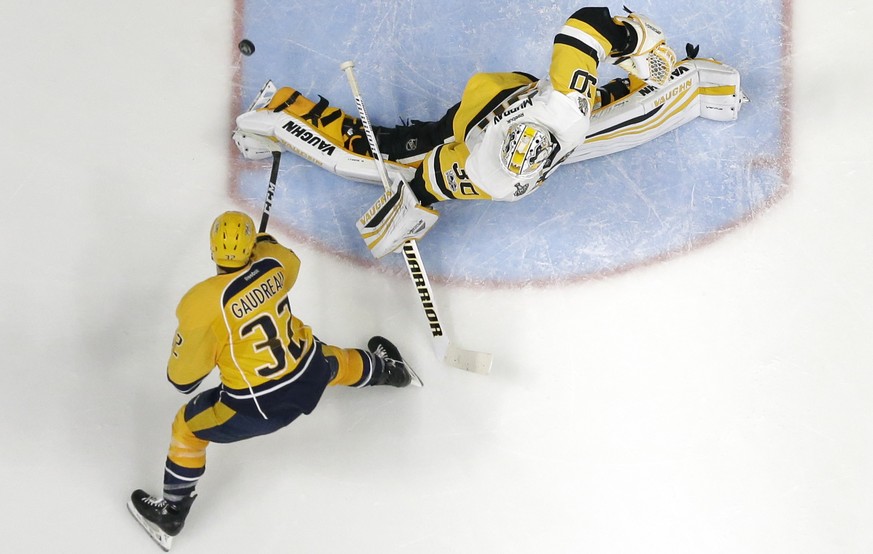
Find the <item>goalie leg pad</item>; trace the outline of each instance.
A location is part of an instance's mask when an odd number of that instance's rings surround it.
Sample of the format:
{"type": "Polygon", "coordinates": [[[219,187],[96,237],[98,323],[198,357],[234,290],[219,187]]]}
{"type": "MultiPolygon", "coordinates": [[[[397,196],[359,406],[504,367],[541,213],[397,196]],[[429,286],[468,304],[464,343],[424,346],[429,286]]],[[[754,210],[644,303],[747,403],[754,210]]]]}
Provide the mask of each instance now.
{"type": "Polygon", "coordinates": [[[290,87],[284,87],[278,90],[265,109],[275,112],[284,112],[304,122],[332,143],[356,154],[373,157],[360,120],[346,114],[341,109],[331,106],[327,99],[319,95],[319,102],[314,102],[303,95],[298,91],[290,87]]]}
{"type": "Polygon", "coordinates": [[[282,147],[274,140],[269,137],[247,132],[237,129],[232,133],[232,138],[238,149],[246,159],[255,160],[265,159],[271,156],[273,151],[282,151],[282,147]]]}
{"type": "Polygon", "coordinates": [[[700,116],[705,119],[720,121],[732,121],[737,119],[742,104],[749,101],[745,94],[740,87],[740,76],[738,71],[732,67],[710,59],[695,59],[682,63],[698,70],[699,77],[700,116]]]}
{"type": "Polygon", "coordinates": [[[360,120],[344,113],[341,109],[330,106],[328,100],[320,96],[317,103],[310,100],[291,87],[284,87],[275,92],[266,105],[246,112],[237,117],[236,121],[238,130],[269,137],[278,137],[283,130],[300,135],[307,131],[318,136],[326,142],[355,154],[372,157],[360,120]],[[303,125],[288,125],[289,120],[294,120],[303,125]]]}
{"type": "Polygon", "coordinates": [[[398,179],[391,191],[386,191],[360,219],[357,223],[358,230],[374,257],[380,258],[391,252],[398,250],[405,242],[422,238],[435,224],[439,216],[438,211],[421,205],[404,181],[398,179]]]}
{"type": "MultiPolygon", "coordinates": [[[[291,152],[339,176],[353,180],[381,185],[381,180],[369,150],[360,120],[347,115],[341,110],[332,106],[321,96],[319,102],[313,102],[291,87],[284,87],[269,95],[257,98],[252,109],[236,117],[237,128],[233,135],[234,141],[243,156],[249,159],[267,159],[275,149],[282,149],[291,152]]],[[[386,162],[390,177],[400,176],[406,180],[411,179],[415,172],[415,168],[391,162],[386,162]]]]}
{"type": "Polygon", "coordinates": [[[670,81],[662,88],[648,86],[635,90],[631,78],[631,94],[593,112],[586,141],[572,152],[566,163],[572,163],[622,151],[650,141],[698,117],[720,121],[734,121],[737,117],[742,103],[748,101],[740,88],[740,76],[736,69],[716,61],[708,59],[694,59],[681,61],[674,70],[670,81]]]}

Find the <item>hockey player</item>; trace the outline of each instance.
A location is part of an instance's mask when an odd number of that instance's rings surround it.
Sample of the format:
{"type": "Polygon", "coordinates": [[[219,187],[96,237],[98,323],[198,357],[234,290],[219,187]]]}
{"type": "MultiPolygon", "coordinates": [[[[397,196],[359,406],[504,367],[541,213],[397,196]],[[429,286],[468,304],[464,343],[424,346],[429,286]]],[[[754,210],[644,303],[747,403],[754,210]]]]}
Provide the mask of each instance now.
{"type": "Polygon", "coordinates": [[[181,300],[177,309],[178,324],[167,369],[168,380],[180,391],[187,394],[195,390],[216,365],[219,369],[221,384],[198,394],[178,411],[172,425],[172,437],[165,465],[162,498],[136,489],[127,505],[132,514],[163,549],[169,551],[174,537],[181,531],[195,497],[195,486],[205,470],[206,448],[210,442],[230,443],[273,432],[293,422],[299,415],[312,413],[328,384],[360,387],[383,384],[398,387],[422,384],[391,342],[381,337],[371,338],[367,350],[341,348],[320,342],[309,328],[293,314],[288,295],[298,276],[300,258],[266,234],[256,234],[253,220],[244,213],[231,211],[217,216],[210,230],[211,256],[217,266],[217,274],[194,286],[181,300]]]}
{"type": "MultiPolygon", "coordinates": [[[[648,141],[699,116],[723,120],[735,119],[743,98],[736,70],[713,60],[695,60],[696,48],[688,47],[688,58],[677,65],[675,52],[666,44],[664,31],[648,17],[635,13],[613,17],[607,8],[582,8],[571,15],[555,37],[548,77],[539,79],[524,73],[478,73],[469,80],[459,101],[440,120],[390,128],[376,127],[374,132],[394,178],[394,186],[358,220],[359,231],[376,258],[396,250],[405,240],[421,238],[439,218],[433,204],[450,199],[514,201],[532,194],[559,165],[623,150],[648,141]],[[598,66],[608,60],[629,72],[629,76],[598,87],[598,66]]],[[[322,96],[315,103],[288,86],[263,96],[253,109],[239,116],[233,139],[245,157],[256,159],[268,156],[273,149],[288,149],[339,175],[363,181],[379,182],[373,163],[361,164],[361,157],[371,155],[360,121],[329,105],[322,96]]]]}

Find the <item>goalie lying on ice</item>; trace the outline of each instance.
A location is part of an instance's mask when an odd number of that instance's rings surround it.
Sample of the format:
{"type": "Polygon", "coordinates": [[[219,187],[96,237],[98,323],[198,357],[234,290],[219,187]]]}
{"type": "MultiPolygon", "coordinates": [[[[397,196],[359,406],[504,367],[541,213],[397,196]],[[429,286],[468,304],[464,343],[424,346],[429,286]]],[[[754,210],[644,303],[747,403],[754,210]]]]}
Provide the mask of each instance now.
{"type": "MultiPolygon", "coordinates": [[[[561,165],[621,151],[649,141],[698,117],[724,121],[735,120],[745,99],[737,70],[714,60],[696,58],[697,50],[687,45],[687,58],[677,63],[675,53],[666,43],[662,29],[648,18],[635,13],[613,17],[607,8],[583,8],[572,14],[555,37],[548,76],[541,79],[519,72],[474,74],[467,83],[460,100],[438,120],[391,127],[374,126],[374,133],[394,183],[393,190],[378,200],[357,223],[359,230],[376,258],[396,250],[408,239],[419,239],[434,225],[439,213],[430,206],[444,200],[478,200],[515,201],[530,195],[561,165]],[[615,79],[598,88],[598,66],[607,60],[628,71],[628,78],[615,79]]],[[[321,95],[316,103],[289,86],[277,90],[269,82],[250,109],[238,117],[233,139],[244,156],[253,160],[268,157],[273,150],[289,150],[342,177],[373,183],[381,182],[360,120],[331,105],[321,95]]]]}

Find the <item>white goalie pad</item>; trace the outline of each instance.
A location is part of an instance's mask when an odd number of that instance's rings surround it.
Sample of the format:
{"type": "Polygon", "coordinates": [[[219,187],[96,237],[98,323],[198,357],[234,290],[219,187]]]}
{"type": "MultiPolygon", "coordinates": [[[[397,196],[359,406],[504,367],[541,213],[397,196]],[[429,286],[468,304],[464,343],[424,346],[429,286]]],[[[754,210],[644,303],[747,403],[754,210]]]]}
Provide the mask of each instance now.
{"type": "MultiPolygon", "coordinates": [[[[381,185],[381,179],[372,158],[346,150],[337,142],[303,120],[284,111],[276,112],[265,108],[276,91],[269,81],[248,110],[236,118],[237,129],[233,133],[234,141],[243,156],[250,160],[268,158],[275,149],[289,151],[341,177],[357,181],[381,185]]],[[[413,178],[416,169],[386,160],[386,169],[391,179],[400,178],[407,181],[413,178]]]]}
{"type": "Polygon", "coordinates": [[[232,139],[241,153],[246,159],[255,160],[265,159],[271,156],[273,151],[283,151],[282,147],[276,140],[269,137],[236,129],[232,134],[232,139]]]}
{"type": "Polygon", "coordinates": [[[380,258],[391,252],[396,251],[407,241],[420,239],[434,226],[440,214],[435,210],[420,205],[412,192],[404,181],[396,180],[390,191],[386,191],[356,223],[358,230],[374,257],[380,258]]]}
{"type": "Polygon", "coordinates": [[[572,163],[625,150],[650,141],[698,117],[719,121],[731,121],[737,119],[742,104],[748,101],[740,86],[740,76],[736,69],[716,61],[707,59],[692,59],[679,62],[672,72],[670,80],[662,87],[646,86],[619,100],[593,112],[586,141],[569,156],[565,163],[572,163]]]}

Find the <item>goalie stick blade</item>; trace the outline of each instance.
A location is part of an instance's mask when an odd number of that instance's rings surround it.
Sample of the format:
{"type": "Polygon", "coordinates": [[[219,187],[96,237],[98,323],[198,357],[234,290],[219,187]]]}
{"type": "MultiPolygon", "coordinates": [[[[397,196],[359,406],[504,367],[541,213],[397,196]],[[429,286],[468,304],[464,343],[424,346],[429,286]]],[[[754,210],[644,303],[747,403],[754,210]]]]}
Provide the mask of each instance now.
{"type": "Polygon", "coordinates": [[[462,349],[451,343],[450,342],[443,358],[444,362],[453,367],[479,374],[485,375],[489,374],[493,360],[493,355],[489,353],[466,350],[462,349]]]}
{"type": "Polygon", "coordinates": [[[136,509],[133,505],[132,501],[127,501],[127,507],[131,514],[150,536],[165,552],[169,552],[172,546],[173,541],[173,537],[169,535],[152,523],[146,520],[136,509]]]}

